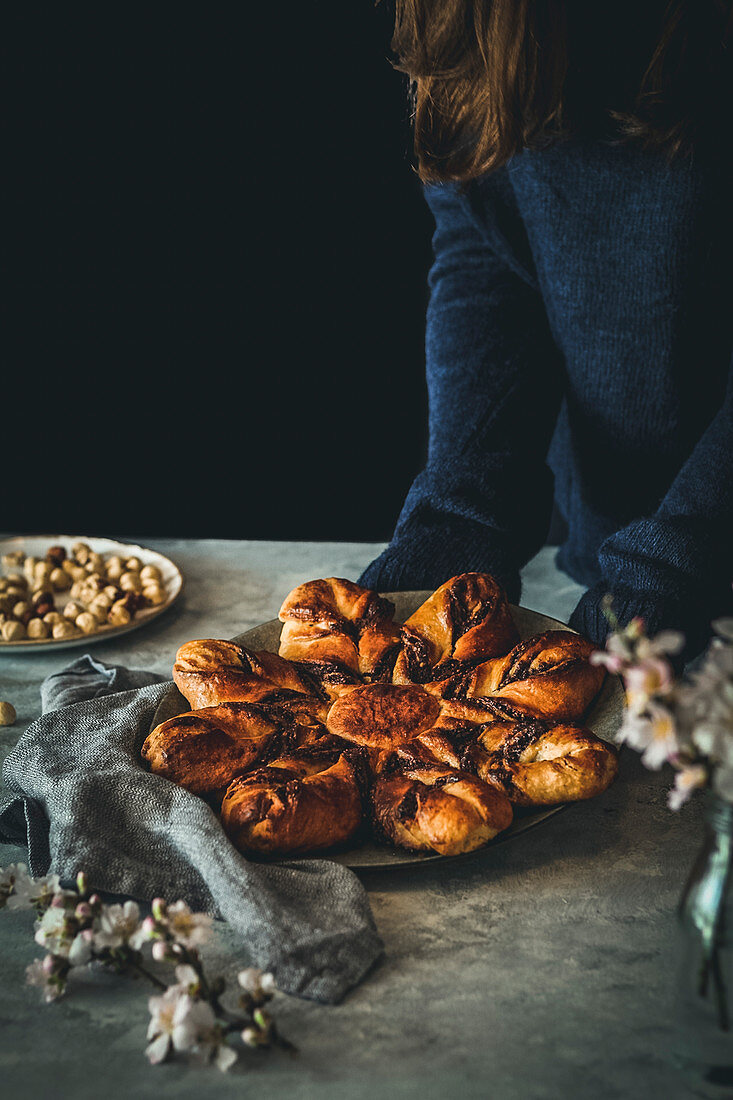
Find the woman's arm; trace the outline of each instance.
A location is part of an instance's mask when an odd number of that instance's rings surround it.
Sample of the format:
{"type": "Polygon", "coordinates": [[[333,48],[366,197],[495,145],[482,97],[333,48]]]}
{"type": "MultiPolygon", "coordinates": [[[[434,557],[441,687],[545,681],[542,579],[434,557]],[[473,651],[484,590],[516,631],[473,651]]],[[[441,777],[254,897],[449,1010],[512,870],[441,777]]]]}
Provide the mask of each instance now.
{"type": "Polygon", "coordinates": [[[598,556],[603,579],[582,596],[569,624],[599,644],[604,642],[609,628],[601,609],[601,600],[606,593],[614,596],[614,610],[623,624],[636,615],[643,617],[650,635],[665,627],[679,629],[687,635],[686,659],[690,659],[700,652],[711,635],[711,619],[733,613],[733,386],[733,359],[721,408],[696,445],[653,516],[637,519],[601,543],[598,556]]]}
{"type": "Polygon", "coordinates": [[[553,483],[545,458],[558,413],[562,387],[561,358],[551,338],[540,293],[499,258],[471,214],[469,203],[455,185],[426,187],[425,196],[435,219],[434,262],[429,275],[430,296],[426,327],[426,370],[429,404],[429,445],[426,465],[411,486],[389,547],[365,571],[359,582],[381,590],[433,589],[461,571],[487,571],[501,580],[513,601],[519,598],[519,570],[545,542],[551,512],[553,483]]]}

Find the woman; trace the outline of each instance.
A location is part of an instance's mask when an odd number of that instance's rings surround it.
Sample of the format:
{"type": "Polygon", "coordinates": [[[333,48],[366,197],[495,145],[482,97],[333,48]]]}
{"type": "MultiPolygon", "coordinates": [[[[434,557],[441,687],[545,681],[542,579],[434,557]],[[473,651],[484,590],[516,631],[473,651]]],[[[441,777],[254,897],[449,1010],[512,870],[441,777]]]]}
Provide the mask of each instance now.
{"type": "Polygon", "coordinates": [[[733,438],[730,106],[731,0],[672,0],[598,5],[576,0],[398,0],[393,47],[413,89],[416,163],[435,222],[426,339],[430,439],[426,464],[409,491],[389,547],[365,570],[360,583],[382,590],[432,589],[460,570],[490,571],[503,582],[513,602],[520,599],[519,570],[546,541],[554,506],[562,533],[557,565],[587,588],[569,622],[599,645],[608,631],[600,601],[610,592],[621,623],[641,614],[651,634],[666,626],[686,632],[689,657],[705,645],[712,617],[730,612],[733,575],[733,438]]]}

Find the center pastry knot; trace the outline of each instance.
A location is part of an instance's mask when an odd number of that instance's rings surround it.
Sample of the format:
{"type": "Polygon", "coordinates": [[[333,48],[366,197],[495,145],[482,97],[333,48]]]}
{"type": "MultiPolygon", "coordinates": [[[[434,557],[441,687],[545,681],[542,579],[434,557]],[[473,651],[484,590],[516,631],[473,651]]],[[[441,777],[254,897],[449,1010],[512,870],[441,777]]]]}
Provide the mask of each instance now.
{"type": "Polygon", "coordinates": [[[617,771],[616,751],[581,724],[607,673],[588,661],[594,646],[570,630],[551,630],[521,640],[503,590],[488,574],[464,573],[441,585],[402,625],[394,620],[394,604],[376,593],[339,578],[318,579],[295,587],[282,604],[279,652],[253,651],[229,641],[206,639],[184,643],[176,655],[172,678],[192,709],[157,726],[147,737],[141,755],[153,771],[209,800],[233,843],[249,856],[269,857],[333,849],[370,836],[404,849],[453,855],[479,848],[511,824],[516,807],[550,805],[593,797],[610,785],[617,771]]]}

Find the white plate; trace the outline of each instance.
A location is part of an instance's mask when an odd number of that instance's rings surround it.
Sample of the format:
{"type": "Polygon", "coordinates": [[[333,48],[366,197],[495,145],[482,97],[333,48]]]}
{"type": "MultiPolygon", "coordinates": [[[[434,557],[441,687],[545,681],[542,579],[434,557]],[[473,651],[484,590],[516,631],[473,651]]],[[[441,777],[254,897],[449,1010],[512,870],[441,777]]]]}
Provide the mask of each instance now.
{"type": "MultiPolygon", "coordinates": [[[[104,555],[118,554],[127,558],[137,556],[144,565],[155,565],[159,569],[167,597],[164,603],[137,611],[129,623],[121,626],[104,625],[92,634],[83,634],[67,639],[25,639],[9,642],[0,639],[0,654],[45,652],[103,641],[142,627],[171,607],[180,595],[183,585],[183,577],[177,566],[165,556],[143,546],[93,536],[43,535],[12,537],[0,540],[0,556],[19,550],[26,555],[43,559],[51,546],[58,545],[63,547],[70,557],[72,546],[78,542],[85,542],[92,551],[104,555]]],[[[68,592],[55,593],[55,604],[60,611],[70,597],[68,592]]],[[[23,571],[21,567],[2,567],[0,575],[23,571]]]]}
{"type": "MultiPolygon", "coordinates": [[[[339,851],[334,850],[296,858],[325,858],[359,871],[395,869],[437,862],[443,863],[464,860],[477,856],[487,848],[504,842],[545,821],[565,808],[567,804],[533,809],[516,808],[513,824],[482,848],[459,856],[442,856],[436,853],[416,853],[380,845],[371,840],[339,851]]],[[[619,677],[607,676],[603,686],[585,716],[583,725],[605,741],[612,742],[621,722],[624,697],[619,677]]],[[[266,650],[277,654],[282,623],[275,618],[231,639],[251,650],[266,650]]],[[[522,639],[553,629],[572,630],[566,624],[526,608],[511,606],[511,612],[522,639]]],[[[395,620],[402,623],[433,593],[425,592],[384,593],[395,604],[395,620]]],[[[151,724],[151,729],[167,719],[189,710],[189,705],[173,684],[160,704],[151,724]]],[[[267,862],[286,862],[295,858],[291,856],[267,862]]]]}

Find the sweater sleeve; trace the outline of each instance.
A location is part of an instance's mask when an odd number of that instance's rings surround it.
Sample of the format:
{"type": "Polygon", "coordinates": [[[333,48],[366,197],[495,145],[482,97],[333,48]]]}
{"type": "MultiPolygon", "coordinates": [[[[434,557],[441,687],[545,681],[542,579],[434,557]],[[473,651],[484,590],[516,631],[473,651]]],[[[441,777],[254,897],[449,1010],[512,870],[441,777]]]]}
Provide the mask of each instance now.
{"type": "Polygon", "coordinates": [[[425,196],[435,221],[425,344],[429,416],[428,460],[409,490],[389,546],[362,574],[361,583],[382,590],[433,589],[458,572],[478,570],[492,573],[506,587],[510,600],[517,601],[520,593],[519,570],[544,543],[552,513],[553,479],[545,459],[558,412],[562,387],[561,360],[551,337],[540,293],[501,259],[473,215],[468,200],[455,184],[427,186],[425,196]]]}
{"type": "Polygon", "coordinates": [[[623,625],[636,615],[643,617],[650,636],[667,627],[679,630],[686,635],[685,660],[697,656],[711,637],[711,620],[733,613],[733,396],[733,359],[722,405],[705,430],[664,497],[655,514],[634,521],[603,541],[598,552],[601,580],[583,595],[570,620],[570,625],[600,645],[604,643],[609,629],[600,607],[604,594],[613,596],[614,610],[623,625]]]}

